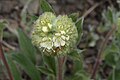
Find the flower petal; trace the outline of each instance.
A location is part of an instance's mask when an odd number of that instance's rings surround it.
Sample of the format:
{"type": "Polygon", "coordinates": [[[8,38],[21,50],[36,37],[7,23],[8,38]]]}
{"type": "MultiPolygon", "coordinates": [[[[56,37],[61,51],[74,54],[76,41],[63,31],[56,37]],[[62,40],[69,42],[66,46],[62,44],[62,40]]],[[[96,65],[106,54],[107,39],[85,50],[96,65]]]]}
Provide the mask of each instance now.
{"type": "Polygon", "coordinates": [[[54,43],[55,48],[56,47],[60,47],[60,43],[59,39],[56,39],[54,43]]]}
{"type": "Polygon", "coordinates": [[[65,41],[61,39],[60,43],[62,47],[63,46],[65,45],[65,41]]]}
{"type": "Polygon", "coordinates": [[[43,32],[48,32],[48,29],[45,25],[42,29],[43,32]]]}

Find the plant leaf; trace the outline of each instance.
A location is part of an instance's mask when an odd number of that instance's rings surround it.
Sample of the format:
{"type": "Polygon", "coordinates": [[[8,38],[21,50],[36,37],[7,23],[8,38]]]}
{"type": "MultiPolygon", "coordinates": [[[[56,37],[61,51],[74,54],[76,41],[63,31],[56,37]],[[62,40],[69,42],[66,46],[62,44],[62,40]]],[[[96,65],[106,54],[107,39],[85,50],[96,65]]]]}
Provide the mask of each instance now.
{"type": "Polygon", "coordinates": [[[12,73],[14,80],[22,80],[20,73],[17,68],[15,64],[11,58],[10,56],[6,55],[7,61],[10,67],[10,69],[12,73]]]}
{"type": "Polygon", "coordinates": [[[41,8],[43,12],[53,12],[54,14],[54,11],[50,4],[45,0],[40,0],[40,2],[41,8]]]}
{"type": "MultiPolygon", "coordinates": [[[[75,74],[76,76],[74,77],[82,80],[90,80],[90,78],[86,73],[85,71],[79,71],[79,72],[75,74]]],[[[77,79],[76,78],[76,80],[77,80],[77,79]]]]}
{"type": "Polygon", "coordinates": [[[81,56],[83,56],[79,54],[81,53],[85,50],[82,50],[76,49],[72,51],[69,55],[70,58],[73,59],[73,74],[77,73],[79,71],[83,70],[83,60],[81,56]]]}
{"type": "Polygon", "coordinates": [[[77,22],[76,21],[79,16],[79,13],[73,13],[69,15],[69,18],[72,18],[73,22],[77,22]]]}
{"type": "Polygon", "coordinates": [[[109,19],[112,24],[114,22],[113,17],[113,10],[110,8],[108,8],[108,10],[106,14],[106,15],[108,19],[108,21],[109,19]]]}
{"type": "Polygon", "coordinates": [[[85,50],[81,50],[75,49],[69,53],[68,56],[75,60],[81,61],[81,58],[80,53],[81,53],[85,50]]]}
{"type": "Polygon", "coordinates": [[[56,67],[55,58],[51,56],[49,56],[43,55],[43,59],[46,66],[47,64],[47,67],[53,71],[54,75],[56,75],[56,67]]]}
{"type": "Polygon", "coordinates": [[[0,41],[2,38],[3,34],[3,30],[5,26],[5,22],[4,21],[0,21],[0,41]]]}
{"type": "Polygon", "coordinates": [[[38,67],[38,69],[43,73],[47,75],[52,76],[54,75],[52,70],[48,69],[50,68],[46,68],[43,66],[38,67]]]}
{"type": "Polygon", "coordinates": [[[27,23],[27,8],[28,8],[30,3],[31,3],[32,0],[27,0],[27,1],[21,12],[21,20],[24,24],[27,23]]]}
{"type": "Polygon", "coordinates": [[[37,69],[34,64],[30,61],[30,59],[23,54],[17,53],[19,54],[13,54],[12,56],[15,61],[24,69],[31,78],[33,80],[42,80],[40,78],[40,74],[37,70],[37,69]]]}
{"type": "Polygon", "coordinates": [[[78,41],[80,41],[83,29],[83,24],[84,18],[82,17],[78,19],[75,24],[77,28],[78,32],[78,41]]]}
{"type": "Polygon", "coordinates": [[[116,14],[115,9],[110,7],[109,6],[106,12],[105,10],[102,14],[103,19],[107,22],[111,24],[113,24],[117,22],[117,15],[119,14],[116,14]]]}
{"type": "Polygon", "coordinates": [[[18,37],[20,48],[21,49],[23,54],[26,55],[29,59],[30,57],[30,59],[34,64],[35,62],[35,56],[36,50],[34,46],[32,45],[31,41],[25,34],[21,29],[18,29],[18,37]]]}
{"type": "Polygon", "coordinates": [[[66,77],[68,78],[64,80],[90,80],[90,76],[84,71],[82,70],[80,71],[79,71],[76,73],[68,77],[66,77]]]}
{"type": "Polygon", "coordinates": [[[30,16],[32,21],[36,21],[38,18],[38,16],[32,15],[30,16]]]}
{"type": "Polygon", "coordinates": [[[74,72],[77,73],[79,71],[83,70],[83,62],[81,61],[76,61],[75,59],[74,64],[74,72]]]}
{"type": "Polygon", "coordinates": [[[116,80],[120,80],[120,70],[115,70],[115,71],[111,73],[111,74],[108,78],[108,80],[116,80]],[[114,76],[113,77],[113,75],[114,75],[114,76]],[[114,78],[115,79],[113,79],[113,78],[114,78]]]}

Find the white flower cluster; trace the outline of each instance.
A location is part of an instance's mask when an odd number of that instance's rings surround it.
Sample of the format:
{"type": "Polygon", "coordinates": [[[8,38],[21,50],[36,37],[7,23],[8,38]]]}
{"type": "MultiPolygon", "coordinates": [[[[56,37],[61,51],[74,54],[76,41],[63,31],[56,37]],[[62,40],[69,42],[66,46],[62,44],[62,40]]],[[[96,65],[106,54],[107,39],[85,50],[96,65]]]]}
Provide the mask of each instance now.
{"type": "Polygon", "coordinates": [[[43,53],[45,52],[46,53],[50,55],[52,54],[56,55],[67,53],[74,44],[75,46],[76,40],[78,36],[77,30],[74,23],[73,23],[71,18],[67,18],[69,17],[65,15],[61,16],[61,15],[57,17],[52,13],[50,12],[45,12],[45,13],[41,15],[37,21],[35,22],[34,27],[32,33],[32,43],[41,49],[42,49],[43,53]]]}

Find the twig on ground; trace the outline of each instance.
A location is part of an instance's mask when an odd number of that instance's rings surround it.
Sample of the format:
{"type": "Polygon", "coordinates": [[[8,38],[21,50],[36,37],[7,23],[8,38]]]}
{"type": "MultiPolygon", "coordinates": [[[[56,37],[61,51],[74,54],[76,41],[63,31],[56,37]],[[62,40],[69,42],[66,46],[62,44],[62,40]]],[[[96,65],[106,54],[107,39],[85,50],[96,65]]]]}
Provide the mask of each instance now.
{"type": "Polygon", "coordinates": [[[85,18],[86,17],[96,8],[100,5],[107,1],[108,0],[103,0],[105,1],[101,1],[100,3],[97,3],[94,5],[84,13],[83,17],[85,18]]]}
{"type": "Polygon", "coordinates": [[[13,50],[17,49],[6,42],[4,41],[2,41],[2,44],[9,48],[9,49],[13,50]]]}
{"type": "Polygon", "coordinates": [[[116,26],[114,25],[113,24],[112,28],[108,33],[103,41],[100,46],[100,48],[98,52],[96,63],[95,63],[93,71],[91,77],[91,79],[95,80],[96,74],[98,70],[101,60],[102,53],[104,50],[104,49],[106,46],[109,40],[110,36],[112,36],[113,32],[116,30],[116,26]]]}

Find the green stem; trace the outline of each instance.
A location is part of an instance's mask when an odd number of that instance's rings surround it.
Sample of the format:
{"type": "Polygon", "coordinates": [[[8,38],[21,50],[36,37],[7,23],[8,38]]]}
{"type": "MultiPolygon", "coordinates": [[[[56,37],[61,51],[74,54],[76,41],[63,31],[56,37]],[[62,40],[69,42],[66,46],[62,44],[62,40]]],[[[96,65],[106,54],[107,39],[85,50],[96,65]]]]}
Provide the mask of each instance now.
{"type": "Polygon", "coordinates": [[[63,74],[64,70],[63,69],[65,62],[65,57],[57,57],[58,66],[57,67],[58,70],[57,75],[57,80],[63,80],[63,74]]]}
{"type": "Polygon", "coordinates": [[[111,80],[115,80],[115,66],[113,66],[113,72],[112,77],[113,79],[111,80]]]}

